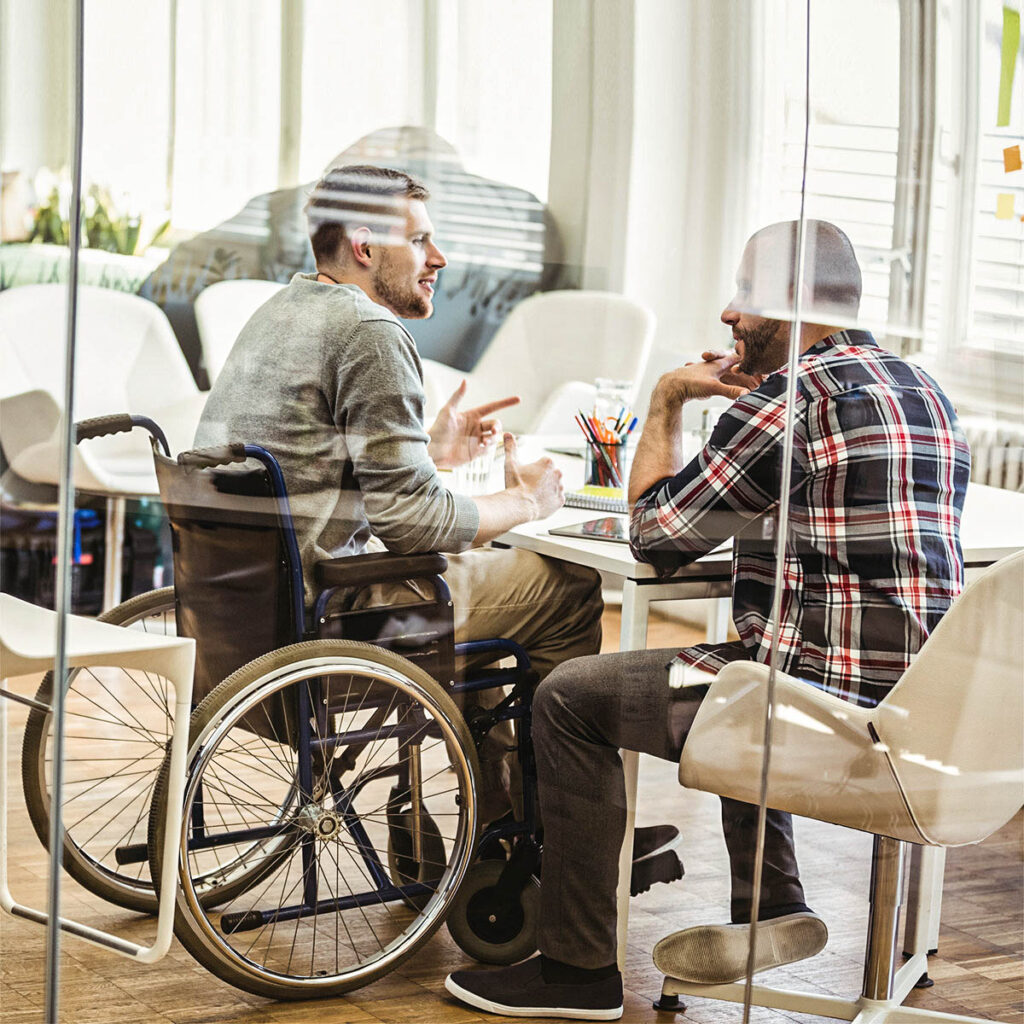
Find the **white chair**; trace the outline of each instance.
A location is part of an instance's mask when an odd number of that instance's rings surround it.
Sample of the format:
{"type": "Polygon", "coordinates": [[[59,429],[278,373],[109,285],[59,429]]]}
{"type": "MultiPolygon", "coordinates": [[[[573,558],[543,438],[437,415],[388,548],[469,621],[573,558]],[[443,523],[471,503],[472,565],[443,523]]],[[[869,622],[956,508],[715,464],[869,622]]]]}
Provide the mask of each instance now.
{"type": "MultiPolygon", "coordinates": [[[[927,948],[917,948],[898,972],[894,970],[905,843],[941,848],[978,843],[1010,820],[1024,801],[1024,685],[1024,551],[997,562],[972,582],[949,610],[903,677],[876,708],[860,708],[787,675],[776,674],[774,723],[767,793],[768,806],[875,834],[870,916],[863,990],[857,1001],[753,986],[754,1004],[862,1022],[970,1019],[900,1006],[909,991],[927,972],[927,948]]],[[[753,803],[759,802],[768,667],[738,662],[720,671],[702,704],[683,750],[679,780],[686,786],[753,803]]],[[[745,985],[697,986],[666,977],[663,995],[687,993],[742,1002],[745,985]]]]}
{"type": "Polygon", "coordinates": [[[204,289],[195,299],[194,309],[199,332],[204,364],[211,386],[216,380],[239,333],[256,310],[286,285],[264,280],[237,279],[218,282],[204,289]]]}
{"type": "MultiPolygon", "coordinates": [[[[117,626],[76,616],[68,616],[66,648],[68,667],[115,666],[140,669],[165,678],[175,687],[175,698],[168,799],[168,817],[155,940],[149,947],[65,918],[60,919],[60,928],[100,946],[148,964],[161,958],[170,948],[177,886],[175,838],[181,826],[189,720],[193,681],[195,642],[191,639],[165,636],[117,626]]],[[[0,679],[50,670],[54,663],[57,614],[0,593],[0,679]]],[[[0,888],[0,905],[6,912],[46,925],[48,913],[18,903],[9,890],[7,859],[8,763],[7,699],[48,710],[42,704],[0,689],[0,888]]]]}
{"type": "MultiPolygon", "coordinates": [[[[74,415],[77,420],[124,412],[149,416],[164,429],[174,451],[190,448],[205,399],[196,386],[169,322],[158,306],[135,295],[84,285],[79,290],[74,383],[74,415]]],[[[55,485],[59,483],[64,390],[67,288],[63,283],[20,287],[0,292],[0,442],[14,474],[33,483],[55,485]]],[[[108,497],[104,608],[111,607],[119,601],[125,497],[158,494],[148,442],[142,435],[121,434],[96,439],[74,453],[74,480],[76,488],[108,497]]]]}
{"type": "Polygon", "coordinates": [[[462,378],[469,379],[466,407],[512,394],[521,396],[521,404],[500,413],[503,426],[518,433],[563,433],[574,430],[572,414],[577,408],[593,406],[594,393],[593,382],[597,377],[632,381],[638,388],[649,357],[655,326],[655,316],[646,306],[618,294],[593,291],[558,291],[535,294],[519,303],[504,321],[473,371],[466,374],[429,359],[424,360],[428,418],[448,399],[462,378]]]}

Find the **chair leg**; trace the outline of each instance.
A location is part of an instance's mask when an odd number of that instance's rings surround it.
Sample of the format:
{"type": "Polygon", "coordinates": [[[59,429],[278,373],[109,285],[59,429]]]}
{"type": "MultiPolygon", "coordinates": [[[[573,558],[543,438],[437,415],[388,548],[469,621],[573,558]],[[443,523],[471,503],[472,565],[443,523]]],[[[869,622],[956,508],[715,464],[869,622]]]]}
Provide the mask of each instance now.
{"type": "Polygon", "coordinates": [[[862,998],[875,1001],[885,1001],[892,998],[894,966],[901,900],[902,881],[906,844],[887,837],[875,836],[873,846],[870,904],[862,998]]]}
{"type": "MultiPolygon", "coordinates": [[[[911,959],[896,972],[895,967],[904,864],[908,844],[890,838],[875,836],[873,850],[869,918],[862,995],[854,1002],[823,995],[769,988],[753,985],[750,991],[751,1005],[776,1008],[846,1020],[853,1020],[854,1024],[913,1024],[931,1022],[950,1024],[983,1024],[981,1019],[903,1006],[902,1001],[927,969],[927,950],[914,948],[927,936],[937,934],[936,902],[921,910],[911,959]]],[[[666,977],[662,989],[662,1002],[656,1008],[679,1012],[671,999],[679,994],[689,994],[743,1003],[746,993],[744,983],[715,986],[699,986],[666,977]]],[[[921,886],[922,898],[927,898],[941,883],[942,858],[924,858],[921,886]]]]}
{"type": "Polygon", "coordinates": [[[104,556],[104,588],[102,609],[105,613],[121,602],[123,562],[123,553],[126,501],[124,497],[111,496],[106,499],[105,547],[104,556]]]}

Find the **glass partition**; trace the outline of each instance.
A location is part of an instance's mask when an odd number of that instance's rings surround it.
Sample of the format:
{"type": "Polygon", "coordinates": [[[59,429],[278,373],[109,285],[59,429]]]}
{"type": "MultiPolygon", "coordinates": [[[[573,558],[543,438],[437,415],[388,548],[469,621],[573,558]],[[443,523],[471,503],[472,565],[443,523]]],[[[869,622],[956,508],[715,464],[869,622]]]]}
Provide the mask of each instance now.
{"type": "Polygon", "coordinates": [[[391,981],[412,986],[430,1020],[461,1012],[440,987],[449,970],[543,956],[550,977],[612,989],[621,966],[625,1020],[654,1020],[653,997],[693,1021],[853,1014],[858,997],[1005,1019],[1014,1012],[1019,896],[1020,587],[1016,567],[988,568],[1023,547],[1024,429],[1024,81],[1016,0],[686,0],[389,0],[370,5],[284,0],[89,0],[79,28],[65,3],[0,4],[2,199],[0,206],[0,590],[67,623],[70,613],[197,644],[192,751],[179,802],[170,784],[175,685],[149,669],[118,664],[68,673],[64,757],[57,757],[53,679],[40,673],[7,681],[10,886],[46,904],[42,862],[60,773],[65,915],[145,944],[156,932],[154,874],[178,857],[178,952],[129,978],[120,961],[70,935],[60,945],[25,917],[4,917],[4,1004],[39,1019],[58,1002],[73,1017],[98,983],[137,1017],[194,1013],[196,968],[219,978],[224,1014],[245,1021],[253,995],[384,1011],[391,981]],[[124,413],[145,419],[102,423],[72,446],[73,422],[124,413]]]}

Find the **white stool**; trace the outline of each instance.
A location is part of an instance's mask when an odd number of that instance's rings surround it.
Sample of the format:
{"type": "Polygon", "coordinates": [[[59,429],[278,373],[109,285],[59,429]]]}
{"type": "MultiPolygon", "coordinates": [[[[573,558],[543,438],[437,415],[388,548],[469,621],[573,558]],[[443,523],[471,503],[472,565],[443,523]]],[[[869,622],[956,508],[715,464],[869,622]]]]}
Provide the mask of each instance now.
{"type": "MultiPolygon", "coordinates": [[[[176,688],[171,753],[167,825],[155,941],[148,947],[62,917],[59,927],[99,946],[148,964],[167,953],[172,939],[177,867],[176,838],[180,832],[195,652],[193,639],[160,636],[69,615],[66,646],[68,667],[117,666],[150,671],[168,680],[176,688]]],[[[47,670],[54,666],[57,614],[0,593],[0,677],[5,678],[47,670]]],[[[6,912],[46,925],[48,913],[15,902],[8,885],[7,830],[8,789],[7,768],[7,698],[33,705],[29,700],[0,689],[0,904],[6,912]]]]}

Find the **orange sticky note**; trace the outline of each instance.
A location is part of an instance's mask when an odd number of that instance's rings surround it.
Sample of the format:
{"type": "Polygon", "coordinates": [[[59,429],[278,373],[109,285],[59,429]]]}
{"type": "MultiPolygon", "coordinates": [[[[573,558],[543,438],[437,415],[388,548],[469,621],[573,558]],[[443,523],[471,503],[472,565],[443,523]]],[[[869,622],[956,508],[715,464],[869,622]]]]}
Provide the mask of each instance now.
{"type": "Polygon", "coordinates": [[[1003,149],[1004,169],[1006,173],[1022,169],[1021,151],[1019,144],[1003,149]]]}
{"type": "Polygon", "coordinates": [[[995,214],[997,219],[1013,219],[1014,215],[1014,195],[1011,193],[997,193],[996,211],[995,214]]]}

